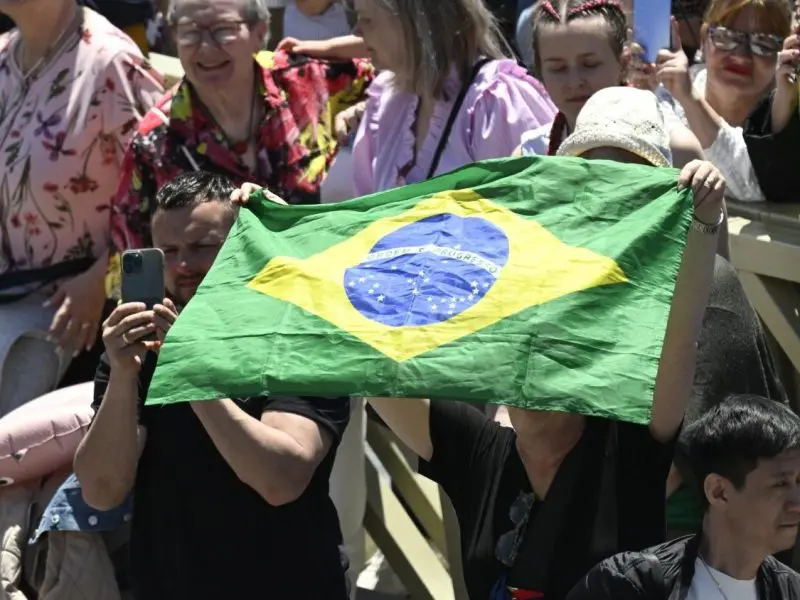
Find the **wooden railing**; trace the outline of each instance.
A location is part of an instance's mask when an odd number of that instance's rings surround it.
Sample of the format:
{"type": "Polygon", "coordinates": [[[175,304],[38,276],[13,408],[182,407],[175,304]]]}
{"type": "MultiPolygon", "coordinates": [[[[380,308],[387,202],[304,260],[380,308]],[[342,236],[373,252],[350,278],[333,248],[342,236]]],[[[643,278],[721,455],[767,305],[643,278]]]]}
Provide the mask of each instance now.
{"type": "Polygon", "coordinates": [[[800,411],[800,204],[741,203],[729,202],[730,259],[738,271],[740,279],[751,302],[761,318],[773,341],[773,348],[781,377],[796,411],[800,411]]]}

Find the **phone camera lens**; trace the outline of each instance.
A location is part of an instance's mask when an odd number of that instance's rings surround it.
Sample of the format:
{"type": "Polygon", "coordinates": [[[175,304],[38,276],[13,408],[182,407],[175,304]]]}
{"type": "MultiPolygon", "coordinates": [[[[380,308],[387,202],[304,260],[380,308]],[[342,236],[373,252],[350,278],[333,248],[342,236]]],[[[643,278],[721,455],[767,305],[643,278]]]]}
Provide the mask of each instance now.
{"type": "Polygon", "coordinates": [[[136,273],[140,271],[142,267],[142,257],[140,253],[136,252],[124,253],[122,262],[123,272],[130,274],[136,273]]]}

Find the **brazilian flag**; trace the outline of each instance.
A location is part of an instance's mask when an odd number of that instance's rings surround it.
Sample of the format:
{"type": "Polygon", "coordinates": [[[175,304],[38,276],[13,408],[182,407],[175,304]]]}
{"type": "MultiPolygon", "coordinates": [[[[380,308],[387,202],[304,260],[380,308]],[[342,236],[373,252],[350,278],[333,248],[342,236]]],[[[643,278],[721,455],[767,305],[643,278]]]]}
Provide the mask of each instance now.
{"type": "Polygon", "coordinates": [[[283,207],[256,195],[241,212],[212,269],[165,339],[147,404],[272,394],[422,397],[496,403],[532,409],[568,411],[641,423],[649,422],[655,378],[671,302],[692,213],[691,191],[677,191],[677,170],[573,158],[524,157],[476,163],[433,180],[333,205],[283,207]]]}

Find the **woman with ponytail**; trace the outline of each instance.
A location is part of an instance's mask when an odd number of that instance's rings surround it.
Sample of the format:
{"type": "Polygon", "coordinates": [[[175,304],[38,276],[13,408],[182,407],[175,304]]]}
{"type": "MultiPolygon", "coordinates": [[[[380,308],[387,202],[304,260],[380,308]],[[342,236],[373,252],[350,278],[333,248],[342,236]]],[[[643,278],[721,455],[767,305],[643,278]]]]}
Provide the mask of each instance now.
{"type": "MultiPolygon", "coordinates": [[[[555,155],[564,138],[573,130],[577,116],[586,101],[596,92],[604,88],[626,85],[631,61],[631,53],[627,43],[629,26],[624,7],[618,0],[540,0],[536,6],[533,18],[533,49],[535,70],[559,110],[553,123],[524,133],[520,149],[521,154],[555,155]]],[[[669,131],[674,166],[680,167],[702,156],[700,144],[686,126],[677,126],[669,131]]]]}

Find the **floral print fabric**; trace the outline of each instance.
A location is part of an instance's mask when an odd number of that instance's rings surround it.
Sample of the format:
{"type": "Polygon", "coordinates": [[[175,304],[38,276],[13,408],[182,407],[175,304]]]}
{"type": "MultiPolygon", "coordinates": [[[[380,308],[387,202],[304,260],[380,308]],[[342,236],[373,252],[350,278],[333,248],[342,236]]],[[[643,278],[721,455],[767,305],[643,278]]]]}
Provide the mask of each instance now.
{"type": "Polygon", "coordinates": [[[84,8],[82,25],[65,39],[60,51],[39,73],[26,80],[13,57],[20,38],[16,30],[0,37],[0,281],[4,273],[44,268],[61,262],[98,257],[108,246],[110,231],[110,203],[118,185],[124,153],[137,121],[163,93],[162,78],[151,69],[136,45],[103,17],[84,8]]]}
{"type": "Polygon", "coordinates": [[[257,133],[259,143],[256,172],[251,172],[229,145],[223,133],[194,93],[190,83],[184,80],[153,109],[139,125],[125,160],[124,173],[113,207],[113,243],[120,250],[150,245],[149,224],[153,199],[159,187],[182,172],[199,169],[222,173],[238,184],[253,182],[265,187],[291,203],[314,203],[319,201],[319,188],[338,149],[332,123],[336,114],[360,100],[373,76],[372,66],[366,61],[329,62],[298,55],[262,52],[257,55],[254,67],[259,70],[259,89],[266,111],[257,133]]]}

